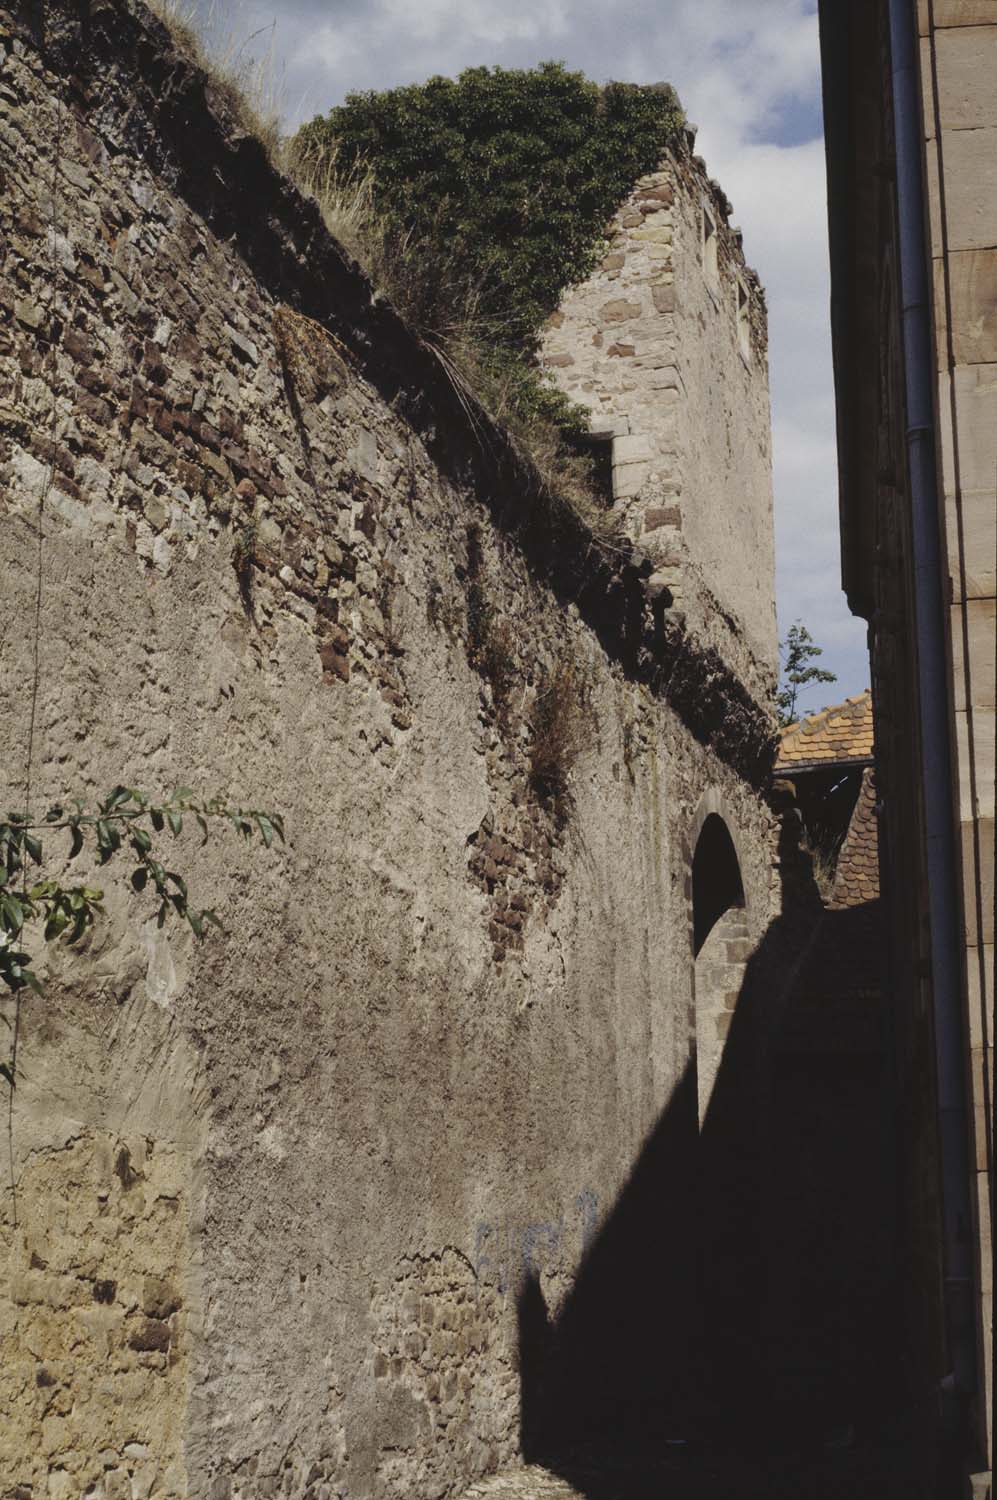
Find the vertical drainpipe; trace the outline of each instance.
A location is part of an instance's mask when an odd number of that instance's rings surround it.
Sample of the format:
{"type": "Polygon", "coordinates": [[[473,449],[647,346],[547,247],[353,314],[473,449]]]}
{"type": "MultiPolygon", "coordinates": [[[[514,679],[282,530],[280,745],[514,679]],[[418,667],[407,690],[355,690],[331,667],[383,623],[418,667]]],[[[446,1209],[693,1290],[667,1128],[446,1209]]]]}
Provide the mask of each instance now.
{"type": "Polygon", "coordinates": [[[967,1103],[964,1071],[960,952],[947,683],[945,608],[937,490],[933,396],[936,377],[932,348],[925,240],[926,224],[922,169],[923,134],[920,117],[915,18],[911,0],[889,0],[907,423],[907,449],[910,486],[923,796],[926,833],[935,1043],[942,1184],[946,1331],[953,1378],[944,1385],[966,1400],[976,1388],[976,1370],[967,1103]]]}

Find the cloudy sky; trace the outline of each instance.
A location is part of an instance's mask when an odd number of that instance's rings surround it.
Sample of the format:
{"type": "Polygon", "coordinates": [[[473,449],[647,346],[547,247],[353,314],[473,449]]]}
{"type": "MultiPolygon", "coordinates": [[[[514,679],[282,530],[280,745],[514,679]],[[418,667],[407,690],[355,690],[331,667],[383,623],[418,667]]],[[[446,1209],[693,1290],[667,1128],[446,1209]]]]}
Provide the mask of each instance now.
{"type": "Polygon", "coordinates": [[[390,87],[480,64],[526,66],[556,58],[598,80],[671,81],[699,132],[697,146],[734,203],[733,220],[744,229],[745,252],[766,285],[769,306],[780,634],[799,617],[825,649],[823,663],[838,673],[838,686],[812,689],[806,705],[810,710],[862,689],[868,681],[864,623],[851,617],[840,591],[833,405],[829,341],[825,181],[821,131],[816,0],[494,0],[215,0],[215,12],[255,50],[271,44],[285,117],[290,126],[326,110],[353,90],[390,87]]]}

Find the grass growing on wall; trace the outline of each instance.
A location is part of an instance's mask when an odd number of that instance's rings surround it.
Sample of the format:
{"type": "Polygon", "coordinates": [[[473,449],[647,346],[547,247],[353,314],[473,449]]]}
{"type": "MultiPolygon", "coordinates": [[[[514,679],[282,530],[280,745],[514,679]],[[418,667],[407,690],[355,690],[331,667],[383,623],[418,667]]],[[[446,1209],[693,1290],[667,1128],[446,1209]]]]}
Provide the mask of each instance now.
{"type": "Polygon", "coordinates": [[[275,165],[281,167],[286,145],[281,130],[281,103],[274,52],[274,27],[267,28],[270,43],[259,57],[247,49],[256,36],[239,39],[238,22],[241,7],[238,0],[215,0],[204,12],[191,0],[146,0],[150,10],[166,25],[178,46],[208,75],[213,87],[246,132],[258,139],[275,165]]]}
{"type": "Polygon", "coordinates": [[[535,794],[551,810],[559,824],[566,822],[570,803],[570,773],[585,744],[586,722],[584,703],[587,684],[572,659],[563,656],[541,681],[529,715],[530,741],[530,784],[535,794]]]}

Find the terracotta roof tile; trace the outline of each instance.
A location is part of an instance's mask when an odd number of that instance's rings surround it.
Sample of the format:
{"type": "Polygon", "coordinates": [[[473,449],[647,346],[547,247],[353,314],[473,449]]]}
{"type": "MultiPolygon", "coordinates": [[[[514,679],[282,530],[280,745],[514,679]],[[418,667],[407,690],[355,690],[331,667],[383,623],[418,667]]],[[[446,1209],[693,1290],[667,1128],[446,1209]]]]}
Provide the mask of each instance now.
{"type": "Polygon", "coordinates": [[[879,899],[878,829],[876,811],[875,777],[872,768],[867,768],[863,773],[862,782],[846,835],[838,857],[829,907],[837,909],[859,905],[879,899]]]}
{"type": "Polygon", "coordinates": [[[781,732],[775,772],[788,772],[805,766],[872,759],[873,751],[873,718],[871,692],[867,690],[862,693],[789,726],[781,732]]]}

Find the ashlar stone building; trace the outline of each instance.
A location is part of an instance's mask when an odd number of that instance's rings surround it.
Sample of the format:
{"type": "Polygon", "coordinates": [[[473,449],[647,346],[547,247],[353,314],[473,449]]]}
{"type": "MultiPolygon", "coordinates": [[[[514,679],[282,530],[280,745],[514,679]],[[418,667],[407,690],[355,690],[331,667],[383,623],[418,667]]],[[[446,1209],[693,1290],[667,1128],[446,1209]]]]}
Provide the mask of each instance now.
{"type": "Polygon", "coordinates": [[[821,4],[844,588],[853,611],[869,621],[882,861],[895,1029],[894,1108],[898,1124],[905,1369],[927,1445],[934,1445],[947,1472],[945,1493],[989,1496],[992,1483],[994,881],[997,474],[997,7],[990,0],[821,4]]]}
{"type": "Polygon", "coordinates": [[[730,1077],[728,1043],[746,971],[781,902],[775,817],[767,800],[776,660],[764,303],[720,194],[684,138],[618,213],[603,268],[568,297],[546,340],[546,359],[610,443],[615,496],[631,542],[610,551],[544,489],[482,412],[470,419],[437,361],[370,286],[212,84],[138,0],[8,0],[0,6],[0,729],[6,806],[95,797],[118,782],[157,792],[182,784],[283,813],[288,843],[264,856],[226,839],[178,838],[175,860],[229,931],[199,946],[121,882],[107,880],[107,916],[78,953],[52,943],[39,961],[46,991],[21,1006],[8,1175],[0,1212],[0,1493],[32,1500],[265,1497],[433,1500],[579,1424],[625,1409],[680,1421],[693,1367],[708,1395],[731,1287],[717,1272],[712,1331],[700,1325],[696,1153],[730,1077]]]}

